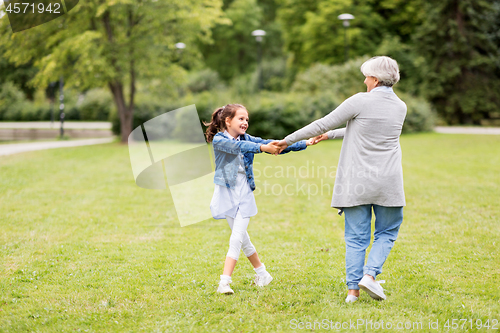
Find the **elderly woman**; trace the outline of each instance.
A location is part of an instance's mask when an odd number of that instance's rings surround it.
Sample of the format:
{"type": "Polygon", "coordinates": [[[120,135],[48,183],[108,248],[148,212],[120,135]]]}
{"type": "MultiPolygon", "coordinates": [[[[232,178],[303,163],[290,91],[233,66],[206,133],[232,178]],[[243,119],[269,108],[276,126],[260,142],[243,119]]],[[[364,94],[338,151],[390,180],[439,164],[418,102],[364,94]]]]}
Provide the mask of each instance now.
{"type": "Polygon", "coordinates": [[[394,93],[392,86],[400,80],[397,61],[385,56],[370,58],[360,68],[366,79],[367,92],[356,94],[345,101],[333,111],[324,117],[287,136],[280,143],[282,149],[300,140],[316,136],[317,142],[327,139],[343,138],[343,142],[336,176],[331,206],[340,209],[339,214],[345,213],[346,269],[346,283],[348,287],[346,302],[354,302],[359,298],[359,288],[365,291],[374,299],[385,300],[386,296],[376,277],[382,273],[382,268],[397,238],[398,232],[403,219],[403,207],[405,203],[402,168],[402,155],[399,140],[407,110],[406,104],[394,93]],[[375,215],[375,227],[373,244],[365,266],[365,252],[370,243],[372,208],[375,215]],[[345,123],[346,127],[342,129],[334,129],[345,123]]]}

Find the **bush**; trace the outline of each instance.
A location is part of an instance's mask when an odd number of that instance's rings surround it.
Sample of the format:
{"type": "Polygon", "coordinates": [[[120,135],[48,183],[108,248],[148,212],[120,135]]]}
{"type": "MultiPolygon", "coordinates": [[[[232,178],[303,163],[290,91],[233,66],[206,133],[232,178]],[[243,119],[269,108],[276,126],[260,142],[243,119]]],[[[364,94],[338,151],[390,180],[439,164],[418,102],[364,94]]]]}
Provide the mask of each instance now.
{"type": "Polygon", "coordinates": [[[368,59],[368,56],[351,60],[344,64],[331,66],[322,64],[316,64],[312,66],[304,72],[298,74],[292,86],[292,91],[297,92],[306,92],[310,93],[329,92],[334,95],[339,99],[345,99],[361,91],[366,91],[366,87],[363,83],[364,77],[360,70],[362,63],[368,59]]]}
{"type": "Polygon", "coordinates": [[[285,89],[287,80],[286,75],[286,59],[278,58],[270,60],[262,60],[262,75],[263,89],[270,91],[282,91],[285,89]]]}
{"type": "MultiPolygon", "coordinates": [[[[138,100],[134,108],[132,130],[136,128],[151,119],[166,112],[174,110],[186,105],[179,101],[159,101],[154,99],[138,96],[138,100]]],[[[109,119],[112,123],[112,130],[115,135],[121,135],[120,120],[117,111],[112,111],[109,119]]]]}
{"type": "Polygon", "coordinates": [[[407,107],[407,113],[403,127],[403,133],[427,132],[433,130],[435,125],[436,117],[435,112],[432,107],[431,104],[424,99],[407,94],[398,92],[398,96],[406,103],[407,107]]]}
{"type": "Polygon", "coordinates": [[[306,94],[284,94],[274,93],[265,95],[254,104],[249,112],[250,120],[249,133],[265,138],[272,138],[281,139],[292,132],[329,113],[337,107],[339,103],[335,97],[329,93],[318,94],[314,95],[306,94]]]}
{"type": "Polygon", "coordinates": [[[14,120],[21,119],[23,110],[26,106],[27,102],[25,95],[20,89],[11,82],[7,81],[0,88],[0,120],[14,120]]]}
{"type": "Polygon", "coordinates": [[[224,85],[221,81],[219,75],[216,71],[209,69],[205,69],[200,71],[194,72],[189,74],[188,80],[187,87],[192,93],[199,93],[204,91],[208,91],[216,89],[222,89],[224,85]]]}
{"type": "Polygon", "coordinates": [[[107,121],[111,113],[111,109],[113,108],[113,102],[111,94],[107,90],[101,89],[92,89],[86,93],[84,97],[82,102],[78,104],[75,108],[76,110],[71,110],[72,112],[71,116],[73,117],[77,116],[75,111],[78,110],[79,115],[79,119],[84,120],[94,120],[107,121]]]}
{"type": "MultiPolygon", "coordinates": [[[[23,92],[11,82],[5,82],[0,88],[0,120],[9,121],[47,121],[51,119],[51,109],[54,113],[54,120],[59,120],[59,104],[57,99],[53,106],[49,101],[43,99],[32,102],[27,100],[23,92]]],[[[76,102],[78,94],[70,89],[64,90],[65,120],[95,120],[106,121],[110,119],[113,108],[113,103],[110,95],[105,89],[95,89],[88,91],[81,103],[76,102]]]]}

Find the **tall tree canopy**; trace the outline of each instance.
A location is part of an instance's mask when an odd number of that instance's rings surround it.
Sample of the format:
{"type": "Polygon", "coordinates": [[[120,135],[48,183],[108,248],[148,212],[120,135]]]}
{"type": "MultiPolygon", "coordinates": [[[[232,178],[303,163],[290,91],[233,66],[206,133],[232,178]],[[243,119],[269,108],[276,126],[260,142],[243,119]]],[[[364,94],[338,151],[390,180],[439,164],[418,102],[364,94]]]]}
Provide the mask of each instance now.
{"type": "Polygon", "coordinates": [[[426,81],[423,92],[435,106],[442,117],[450,123],[458,123],[479,124],[481,119],[493,117],[500,109],[500,1],[452,0],[445,0],[438,2],[429,2],[426,7],[427,17],[415,36],[416,51],[425,56],[427,64],[426,81]]]}
{"type": "Polygon", "coordinates": [[[119,0],[81,0],[78,6],[62,17],[37,27],[13,34],[10,29],[6,15],[0,19],[0,45],[6,50],[4,56],[16,65],[21,65],[32,61],[40,69],[31,83],[43,87],[63,76],[67,84],[81,90],[94,87],[106,86],[110,89],[120,117],[122,142],[126,142],[131,131],[137,80],[157,78],[167,81],[175,66],[173,62],[179,60],[175,44],[182,41],[190,46],[182,57],[199,58],[199,53],[191,47],[198,40],[209,40],[211,36],[211,28],[214,24],[225,20],[221,0],[171,0],[167,1],[119,0]]]}

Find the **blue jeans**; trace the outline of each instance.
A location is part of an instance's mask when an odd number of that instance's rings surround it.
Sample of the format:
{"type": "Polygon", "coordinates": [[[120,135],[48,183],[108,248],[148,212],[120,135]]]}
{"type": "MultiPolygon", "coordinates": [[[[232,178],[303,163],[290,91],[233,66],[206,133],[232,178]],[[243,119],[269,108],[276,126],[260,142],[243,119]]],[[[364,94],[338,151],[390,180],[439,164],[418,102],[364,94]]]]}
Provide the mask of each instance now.
{"type": "Polygon", "coordinates": [[[399,229],[403,219],[403,207],[387,207],[370,204],[344,208],[345,218],[346,265],[346,283],[349,289],[359,290],[358,284],[365,273],[375,277],[382,273],[382,267],[388,256],[397,238],[399,229]],[[375,224],[374,241],[365,266],[365,253],[370,243],[371,235],[371,228],[372,206],[375,216],[375,224]]]}

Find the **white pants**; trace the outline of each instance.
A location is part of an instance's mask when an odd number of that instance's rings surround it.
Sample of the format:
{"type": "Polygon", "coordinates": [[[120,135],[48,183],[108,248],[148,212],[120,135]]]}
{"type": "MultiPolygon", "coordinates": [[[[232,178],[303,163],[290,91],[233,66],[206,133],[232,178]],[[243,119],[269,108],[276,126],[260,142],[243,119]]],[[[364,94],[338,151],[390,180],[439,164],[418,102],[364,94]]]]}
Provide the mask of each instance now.
{"type": "Polygon", "coordinates": [[[254,246],[251,242],[249,236],[247,232],[247,228],[250,220],[250,218],[243,218],[239,210],[238,210],[234,219],[228,216],[226,218],[230,227],[232,231],[229,244],[229,249],[227,253],[227,256],[236,260],[238,260],[241,248],[243,251],[247,258],[257,252],[254,246]]]}

